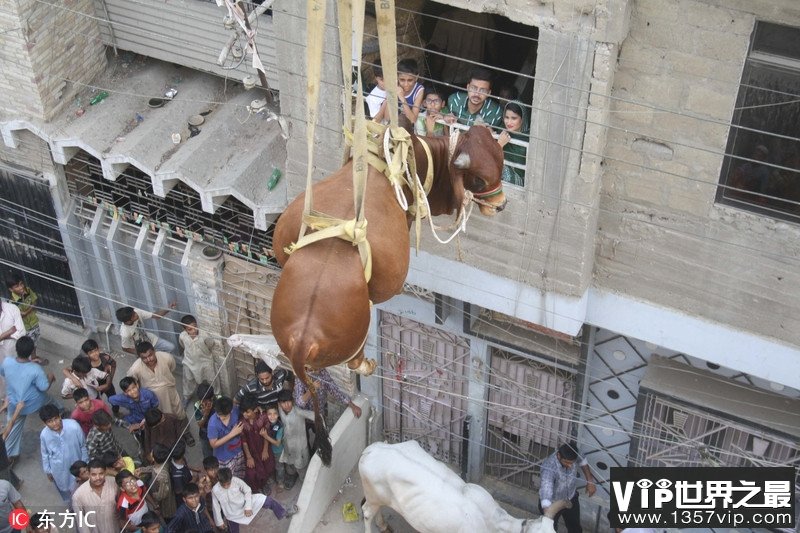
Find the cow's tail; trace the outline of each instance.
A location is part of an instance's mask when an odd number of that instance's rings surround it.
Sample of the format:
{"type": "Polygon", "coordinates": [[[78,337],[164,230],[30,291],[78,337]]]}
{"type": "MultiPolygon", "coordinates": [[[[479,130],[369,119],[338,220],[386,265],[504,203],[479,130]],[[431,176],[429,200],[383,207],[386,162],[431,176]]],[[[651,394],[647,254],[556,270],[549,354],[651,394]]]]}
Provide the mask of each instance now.
{"type": "Polygon", "coordinates": [[[314,413],[315,439],[315,445],[321,460],[326,467],[330,467],[332,456],[332,447],[329,435],[323,418],[321,412],[319,400],[316,389],[313,384],[313,380],[309,378],[306,372],[304,361],[312,360],[315,355],[318,348],[315,342],[308,349],[302,361],[293,362],[294,369],[297,376],[304,384],[311,393],[314,413]]]}

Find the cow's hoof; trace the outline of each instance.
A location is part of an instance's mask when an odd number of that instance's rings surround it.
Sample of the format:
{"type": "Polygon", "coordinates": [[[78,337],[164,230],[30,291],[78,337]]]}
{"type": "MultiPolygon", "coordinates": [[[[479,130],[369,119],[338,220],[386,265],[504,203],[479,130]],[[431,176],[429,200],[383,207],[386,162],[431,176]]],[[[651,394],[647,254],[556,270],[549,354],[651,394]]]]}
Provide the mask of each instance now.
{"type": "Polygon", "coordinates": [[[376,361],[372,359],[365,359],[361,363],[354,371],[359,374],[366,376],[372,375],[374,372],[377,365],[376,361]]]}

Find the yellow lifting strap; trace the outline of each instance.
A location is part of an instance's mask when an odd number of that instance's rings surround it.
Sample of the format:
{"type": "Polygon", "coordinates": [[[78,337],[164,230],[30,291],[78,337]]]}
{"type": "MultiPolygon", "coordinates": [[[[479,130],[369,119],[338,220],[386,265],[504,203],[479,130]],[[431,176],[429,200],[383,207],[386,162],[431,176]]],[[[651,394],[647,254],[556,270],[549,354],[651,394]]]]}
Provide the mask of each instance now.
{"type": "MultiPolygon", "coordinates": [[[[314,242],[327,238],[336,237],[350,242],[358,248],[367,282],[371,279],[372,264],[371,251],[366,235],[365,202],[367,170],[367,152],[366,143],[355,143],[353,159],[353,192],[356,215],[353,220],[343,220],[313,211],[313,185],[312,180],[314,136],[319,90],[322,53],[325,29],[325,0],[310,0],[307,5],[307,76],[307,149],[308,165],[305,202],[301,226],[297,241],[285,249],[287,254],[314,242]],[[316,231],[307,235],[308,228],[316,231]]],[[[366,120],[363,115],[363,93],[360,89],[361,85],[360,60],[362,47],[365,6],[365,0],[338,0],[338,22],[346,105],[344,109],[346,118],[350,116],[351,65],[349,59],[353,51],[350,46],[353,42],[352,30],[355,30],[355,52],[358,58],[358,76],[357,109],[355,131],[357,138],[366,138],[366,120]]]]}
{"type": "Polygon", "coordinates": [[[390,127],[394,128],[398,126],[398,86],[396,64],[397,66],[397,54],[395,8],[395,0],[382,0],[375,4],[380,53],[385,86],[387,107],[390,127]]]}
{"type": "Polygon", "coordinates": [[[339,238],[351,242],[355,245],[365,249],[365,256],[362,256],[362,264],[364,268],[365,277],[368,282],[371,278],[372,268],[372,259],[370,246],[367,240],[367,220],[358,221],[354,219],[345,221],[331,217],[321,213],[313,212],[303,216],[304,220],[310,228],[316,231],[305,236],[285,249],[285,253],[289,254],[305,246],[329,238],[339,238]],[[366,262],[363,261],[366,256],[366,262]]]}
{"type": "MultiPolygon", "coordinates": [[[[414,154],[410,135],[401,127],[397,133],[389,139],[390,149],[388,158],[385,148],[387,126],[370,121],[367,125],[368,134],[366,140],[366,146],[368,151],[367,158],[368,163],[384,174],[392,184],[406,185],[413,189],[416,185],[408,180],[404,171],[403,161],[409,161],[409,174],[415,166],[414,154]],[[396,158],[391,154],[396,152],[399,143],[401,151],[396,158]],[[391,163],[393,167],[391,171],[389,167],[391,163]]],[[[429,193],[432,187],[433,169],[432,153],[426,141],[421,138],[417,138],[426,155],[428,164],[425,179],[423,183],[425,195],[429,193]]],[[[345,126],[343,128],[346,142],[352,146],[354,142],[354,133],[345,126]]]]}
{"type": "MultiPolygon", "coordinates": [[[[326,0],[307,0],[307,46],[306,51],[307,79],[306,95],[307,97],[306,116],[307,165],[306,192],[304,203],[304,214],[309,213],[313,207],[313,194],[312,183],[315,129],[317,121],[317,112],[320,83],[321,64],[324,41],[324,32],[326,13],[326,0]]],[[[298,239],[302,238],[307,228],[305,221],[302,221],[298,239]]]]}

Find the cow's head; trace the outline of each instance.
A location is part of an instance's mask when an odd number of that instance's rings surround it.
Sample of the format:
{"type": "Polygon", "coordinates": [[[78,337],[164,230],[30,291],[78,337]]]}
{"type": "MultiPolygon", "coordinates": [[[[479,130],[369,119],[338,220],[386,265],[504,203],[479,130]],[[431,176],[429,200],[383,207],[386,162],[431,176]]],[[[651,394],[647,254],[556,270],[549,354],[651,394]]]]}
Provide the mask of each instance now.
{"type": "Polygon", "coordinates": [[[453,154],[450,173],[457,206],[462,204],[466,189],[473,193],[473,201],[478,203],[482,214],[491,216],[504,209],[506,202],[501,179],[503,162],[503,150],[493,137],[489,128],[481,125],[475,125],[460,136],[456,149],[453,154]]]}

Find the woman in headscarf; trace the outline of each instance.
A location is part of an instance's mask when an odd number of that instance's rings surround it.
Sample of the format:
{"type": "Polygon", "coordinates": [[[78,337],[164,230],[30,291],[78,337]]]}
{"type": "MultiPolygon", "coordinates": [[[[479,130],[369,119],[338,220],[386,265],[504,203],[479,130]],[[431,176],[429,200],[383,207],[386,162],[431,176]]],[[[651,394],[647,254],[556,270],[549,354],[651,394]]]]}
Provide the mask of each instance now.
{"type": "MultiPolygon", "coordinates": [[[[527,110],[519,101],[511,101],[506,104],[503,117],[505,129],[499,136],[498,141],[503,148],[506,163],[526,164],[527,147],[510,143],[511,139],[527,142],[529,141],[529,122],[527,110]]],[[[502,180],[519,186],[524,186],[525,169],[504,165],[502,175],[502,180]]]]}

